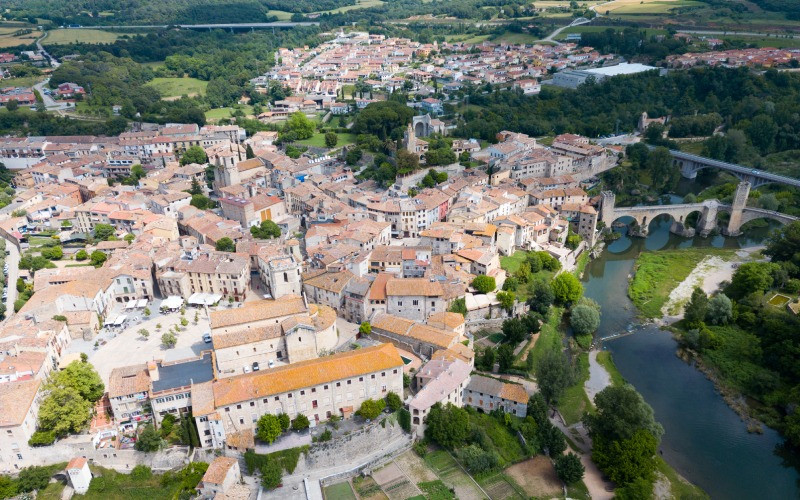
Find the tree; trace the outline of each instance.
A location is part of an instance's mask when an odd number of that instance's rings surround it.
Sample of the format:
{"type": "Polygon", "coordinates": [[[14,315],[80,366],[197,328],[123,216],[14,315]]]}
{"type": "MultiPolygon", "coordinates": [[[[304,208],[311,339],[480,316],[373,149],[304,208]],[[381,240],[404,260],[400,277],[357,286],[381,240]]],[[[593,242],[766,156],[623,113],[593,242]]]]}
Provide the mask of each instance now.
{"type": "Polygon", "coordinates": [[[115,235],[115,229],[112,225],[100,223],[95,226],[94,230],[94,234],[95,238],[102,241],[106,241],[115,235]]]}
{"type": "Polygon", "coordinates": [[[107,260],[107,256],[103,251],[96,250],[91,253],[90,258],[90,262],[93,266],[98,267],[102,266],[103,263],[107,260]]]}
{"type": "Polygon", "coordinates": [[[571,452],[565,455],[560,455],[555,458],[555,470],[558,476],[565,484],[569,485],[581,480],[584,474],[585,469],[581,462],[579,457],[571,452]]]}
{"type": "Polygon", "coordinates": [[[386,397],[386,402],[390,410],[394,412],[402,408],[402,401],[399,395],[394,392],[389,392],[386,397]]]}
{"type": "Polygon", "coordinates": [[[142,178],[146,176],[146,173],[144,169],[141,164],[136,164],[131,167],[131,177],[137,180],[137,181],[142,178]]]}
{"type": "Polygon", "coordinates": [[[540,279],[533,282],[528,288],[530,296],[527,302],[532,311],[542,314],[546,314],[555,299],[555,295],[552,287],[542,279],[540,279]]]}
{"type": "Polygon", "coordinates": [[[149,337],[150,333],[147,329],[143,328],[142,328],[138,330],[138,332],[146,341],[149,337]]]}
{"type": "Polygon", "coordinates": [[[197,178],[192,178],[190,186],[191,186],[189,190],[188,191],[189,194],[194,195],[202,195],[204,191],[200,183],[197,178]]]}
{"type": "Polygon", "coordinates": [[[263,220],[259,226],[254,226],[249,229],[252,236],[258,239],[271,239],[280,237],[281,233],[281,229],[276,223],[271,220],[263,220]]]}
{"type": "Polygon", "coordinates": [[[30,466],[22,469],[19,473],[17,484],[18,491],[23,492],[29,492],[46,488],[51,478],[51,474],[48,467],[44,467],[30,466]]]}
{"type": "Polygon", "coordinates": [[[637,430],[642,429],[647,431],[658,440],[663,433],[663,428],[656,422],[652,408],[632,386],[628,385],[621,386],[609,386],[598,393],[594,399],[596,409],[595,413],[585,415],[583,421],[593,439],[597,437],[614,441],[630,439],[637,430]]]}
{"type": "Polygon", "coordinates": [[[398,410],[398,421],[402,429],[407,432],[410,432],[411,428],[411,416],[409,411],[403,407],[398,410]]]}
{"type": "Polygon", "coordinates": [[[519,285],[519,281],[514,277],[509,277],[504,281],[502,289],[505,291],[516,292],[519,285]]]}
{"type": "Polygon", "coordinates": [[[566,448],[567,444],[563,433],[554,425],[547,420],[546,419],[543,423],[539,424],[539,440],[543,450],[546,450],[548,456],[553,457],[561,455],[566,448]]]}
{"type": "Polygon", "coordinates": [[[50,260],[60,260],[63,256],[63,248],[60,246],[55,246],[51,247],[46,247],[41,250],[41,255],[46,258],[50,260]]]}
{"type": "Polygon", "coordinates": [[[255,154],[250,144],[247,144],[246,149],[246,159],[250,159],[255,158],[255,154]]]}
{"type": "Polygon", "coordinates": [[[731,321],[733,317],[733,310],[732,301],[724,294],[720,293],[711,298],[708,303],[706,318],[712,325],[724,325],[731,321]]]}
{"type": "Polygon", "coordinates": [[[695,287],[692,293],[690,300],[685,307],[684,312],[684,318],[687,325],[691,328],[695,328],[705,319],[707,311],[708,299],[704,291],[699,287],[695,287]]]}
{"type": "Polygon", "coordinates": [[[371,102],[367,107],[360,111],[356,117],[352,130],[357,134],[371,134],[376,136],[382,141],[390,137],[398,138],[402,138],[402,131],[411,120],[414,114],[414,110],[406,106],[403,102],[399,102],[394,100],[371,102]]]}
{"type": "Polygon", "coordinates": [[[177,339],[174,333],[170,332],[165,332],[161,338],[162,344],[167,348],[174,348],[177,342],[177,339]]]}
{"type": "Polygon", "coordinates": [[[651,480],[656,467],[655,455],[657,451],[658,439],[650,432],[645,429],[640,428],[631,433],[630,437],[619,440],[611,440],[604,436],[593,438],[593,445],[592,459],[605,474],[615,483],[623,486],[642,478],[651,480]]]}
{"type": "Polygon", "coordinates": [[[525,324],[521,319],[514,318],[505,319],[502,325],[502,331],[506,342],[515,345],[524,340],[524,339],[528,332],[526,328],[525,324]]]}
{"type": "Polygon", "coordinates": [[[205,164],[208,160],[207,156],[203,148],[199,146],[190,146],[183,154],[180,159],[180,165],[193,164],[205,164]]]}
{"type": "Polygon", "coordinates": [[[14,99],[12,99],[6,102],[6,110],[10,112],[13,112],[18,110],[19,106],[18,100],[14,99]]]}
{"type": "Polygon", "coordinates": [[[282,413],[278,415],[278,420],[280,424],[281,430],[284,432],[288,430],[290,426],[290,418],[287,413],[282,413]]]}
{"type": "Polygon", "coordinates": [[[370,399],[366,399],[361,405],[359,409],[356,413],[360,416],[365,419],[373,419],[377,417],[382,412],[386,405],[386,402],[382,399],[376,400],[370,399]]]}
{"type": "Polygon", "coordinates": [[[454,449],[460,447],[467,439],[469,432],[469,414],[465,409],[457,407],[450,403],[445,406],[438,402],[431,407],[428,415],[425,419],[426,427],[425,436],[442,446],[449,449],[454,449]]]}
{"type": "Polygon", "coordinates": [[[235,252],[235,244],[231,238],[227,237],[223,237],[218,240],[215,245],[215,250],[223,252],[235,252]]]}
{"type": "Polygon", "coordinates": [[[164,442],[159,433],[157,432],[152,423],[148,423],[139,435],[134,447],[137,451],[150,452],[158,451],[162,446],[164,442]]]}
{"type": "Polygon", "coordinates": [[[302,140],[310,138],[314,135],[315,130],[315,126],[313,122],[307,118],[305,114],[299,111],[290,114],[284,127],[284,133],[288,132],[292,132],[297,139],[302,140]]]}
{"type": "Polygon", "coordinates": [[[202,194],[192,194],[190,205],[201,210],[204,210],[214,208],[215,204],[211,199],[206,196],[202,194]]]}
{"type": "Polygon", "coordinates": [[[514,304],[516,299],[514,292],[506,291],[499,291],[496,295],[498,301],[501,307],[510,313],[513,309],[514,304]]]}
{"type": "Polygon", "coordinates": [[[130,244],[135,240],[135,235],[131,234],[133,233],[127,233],[123,238],[123,240],[130,244]]]}
{"type": "Polygon", "coordinates": [[[404,149],[399,149],[396,154],[396,162],[397,172],[402,174],[415,171],[419,169],[419,159],[417,155],[407,151],[404,149]]]}
{"type": "Polygon", "coordinates": [[[490,276],[482,275],[478,275],[472,280],[471,285],[474,288],[480,293],[486,294],[495,290],[496,286],[495,278],[490,276]]]}
{"type": "Polygon", "coordinates": [[[478,474],[489,471],[499,466],[499,459],[495,452],[485,450],[476,444],[471,444],[459,450],[458,451],[458,456],[464,464],[468,471],[472,474],[478,474]]]}
{"type": "Polygon", "coordinates": [[[572,273],[566,272],[562,272],[552,281],[551,285],[555,302],[564,305],[568,305],[577,302],[583,294],[583,288],[579,280],[572,273]]]}
{"type": "Polygon", "coordinates": [[[80,249],[75,255],[75,259],[78,261],[83,261],[89,258],[87,251],[83,249],[80,249]]]}
{"type": "Polygon", "coordinates": [[[735,299],[741,298],[754,292],[762,292],[768,290],[773,284],[772,270],[776,264],[763,262],[748,262],[740,266],[734,273],[730,284],[725,291],[728,296],[735,299]]]}
{"type": "Polygon", "coordinates": [[[264,488],[268,490],[274,489],[281,485],[282,472],[282,468],[274,458],[269,458],[261,468],[262,479],[261,483],[264,488]]]}
{"type": "Polygon", "coordinates": [[[359,335],[364,336],[368,336],[370,335],[372,330],[371,325],[368,321],[365,321],[360,324],[359,329],[359,335]]]}
{"type": "Polygon", "coordinates": [[[324,137],[326,147],[331,148],[335,147],[337,145],[338,141],[338,135],[334,132],[327,132],[324,137]]]}
{"type": "Polygon", "coordinates": [[[763,253],[771,258],[773,262],[798,261],[797,256],[800,251],[800,221],[795,221],[782,227],[771,234],[766,243],[766,247],[763,253]]]}
{"type": "Polygon", "coordinates": [[[570,323],[576,335],[580,335],[593,334],[599,326],[600,322],[600,314],[598,310],[588,305],[582,304],[578,304],[571,309],[570,314],[570,323]]]}
{"type": "Polygon", "coordinates": [[[301,413],[292,420],[291,425],[292,430],[299,431],[307,429],[310,425],[308,417],[301,413]]]}
{"type": "Polygon", "coordinates": [[[512,367],[514,362],[514,347],[509,344],[502,344],[497,350],[497,358],[500,370],[502,371],[506,371],[512,367]]]}
{"type": "Polygon", "coordinates": [[[72,362],[62,370],[55,373],[50,381],[50,385],[54,387],[69,387],[75,389],[85,399],[94,402],[101,398],[105,389],[103,382],[98,373],[90,363],[76,360],[72,362]]]}
{"type": "Polygon", "coordinates": [[[574,370],[569,360],[565,354],[557,350],[548,349],[538,363],[536,367],[536,376],[540,391],[546,402],[550,404],[556,404],[566,388],[573,384],[574,376],[574,370]]]}
{"type": "Polygon", "coordinates": [[[53,387],[47,395],[40,406],[38,420],[40,430],[53,431],[57,437],[81,431],[88,422],[91,416],[92,403],[82,397],[74,387],[53,387]]]}

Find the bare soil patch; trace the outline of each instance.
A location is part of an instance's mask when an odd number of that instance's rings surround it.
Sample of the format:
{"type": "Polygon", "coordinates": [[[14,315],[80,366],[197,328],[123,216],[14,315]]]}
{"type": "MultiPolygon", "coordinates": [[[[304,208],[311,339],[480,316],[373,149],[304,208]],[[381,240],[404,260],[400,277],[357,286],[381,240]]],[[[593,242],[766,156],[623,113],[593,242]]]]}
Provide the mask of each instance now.
{"type": "Polygon", "coordinates": [[[538,497],[548,497],[554,495],[559,495],[563,492],[561,481],[559,480],[553,467],[549,460],[543,456],[537,456],[530,459],[511,466],[505,470],[505,473],[515,480],[520,487],[522,487],[529,496],[538,497]]]}

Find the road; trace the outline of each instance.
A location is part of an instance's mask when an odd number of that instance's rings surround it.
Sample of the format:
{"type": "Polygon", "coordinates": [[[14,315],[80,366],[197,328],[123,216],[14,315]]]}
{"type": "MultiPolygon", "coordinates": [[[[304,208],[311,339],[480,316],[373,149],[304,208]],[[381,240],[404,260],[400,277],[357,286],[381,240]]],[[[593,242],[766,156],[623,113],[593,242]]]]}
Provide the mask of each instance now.
{"type": "Polygon", "coordinates": [[[49,60],[50,64],[54,69],[59,67],[62,64],[59,62],[47,52],[41,44],[41,41],[45,39],[48,35],[48,31],[45,31],[42,37],[38,38],[36,42],[37,48],[45,57],[49,60]]]}
{"type": "Polygon", "coordinates": [[[550,42],[559,45],[562,43],[553,39],[560,34],[564,30],[568,28],[585,24],[592,22],[590,21],[592,20],[581,17],[576,19],[572,21],[569,25],[561,27],[555,30],[546,37],[540,41],[550,42]]]}
{"type": "Polygon", "coordinates": [[[271,22],[267,23],[228,23],[206,24],[182,24],[160,25],[113,25],[83,26],[67,29],[164,29],[169,28],[192,29],[244,29],[267,28],[290,28],[300,26],[318,26],[320,22],[271,22]]]}
{"type": "Polygon", "coordinates": [[[45,106],[47,110],[60,112],[65,110],[69,108],[69,103],[63,102],[58,102],[54,100],[51,96],[45,93],[46,86],[49,81],[49,78],[33,86],[38,91],[42,98],[44,102],[45,106]]]}

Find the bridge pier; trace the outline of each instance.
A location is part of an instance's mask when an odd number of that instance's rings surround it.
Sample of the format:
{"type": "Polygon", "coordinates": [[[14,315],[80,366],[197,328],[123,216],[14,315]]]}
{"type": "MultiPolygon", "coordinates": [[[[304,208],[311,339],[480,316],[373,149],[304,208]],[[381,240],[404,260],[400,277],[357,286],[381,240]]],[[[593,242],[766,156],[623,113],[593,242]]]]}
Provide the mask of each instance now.
{"type": "Polygon", "coordinates": [[[672,161],[674,165],[679,167],[680,169],[681,176],[688,179],[695,179],[697,175],[699,169],[694,162],[686,160],[680,160],[676,159],[672,161]]]}
{"type": "Polygon", "coordinates": [[[688,238],[694,237],[696,232],[695,228],[687,227],[684,223],[674,220],[670,228],[670,232],[677,235],[688,238]]]}
{"type": "Polygon", "coordinates": [[[738,184],[733,200],[728,225],[724,233],[728,236],[737,236],[741,233],[742,217],[743,211],[746,205],[751,185],[748,181],[743,181],[738,184]]]}
{"type": "Polygon", "coordinates": [[[714,208],[707,207],[703,212],[697,225],[696,231],[698,231],[701,237],[708,237],[717,227],[717,221],[718,211],[714,208]]]}

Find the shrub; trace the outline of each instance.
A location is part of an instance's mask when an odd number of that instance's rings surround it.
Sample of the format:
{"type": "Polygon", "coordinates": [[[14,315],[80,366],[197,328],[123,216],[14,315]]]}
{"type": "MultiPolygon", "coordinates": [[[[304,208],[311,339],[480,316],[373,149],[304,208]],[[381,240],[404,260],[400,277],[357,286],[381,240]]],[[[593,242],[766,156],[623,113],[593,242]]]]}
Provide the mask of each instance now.
{"type": "Polygon", "coordinates": [[[485,294],[493,291],[496,289],[496,285],[495,278],[493,277],[483,275],[479,275],[474,278],[471,284],[472,287],[476,289],[480,293],[485,294]]]}
{"type": "Polygon", "coordinates": [[[324,429],[326,430],[322,432],[318,438],[318,441],[322,442],[326,441],[330,441],[332,438],[332,433],[330,429],[324,429]]]}
{"type": "Polygon", "coordinates": [[[310,424],[308,417],[302,414],[298,414],[294,420],[292,420],[291,425],[292,429],[297,431],[307,429],[310,424]]]}
{"type": "Polygon", "coordinates": [[[367,399],[361,405],[359,409],[356,413],[360,416],[365,419],[373,419],[377,417],[382,412],[386,405],[386,402],[382,399],[377,400],[367,399]]]}
{"type": "Polygon", "coordinates": [[[130,475],[133,480],[140,481],[144,481],[150,479],[152,476],[152,472],[151,468],[145,465],[141,464],[135,466],[132,470],[130,475]]]}
{"type": "Polygon", "coordinates": [[[402,406],[402,401],[399,395],[393,392],[389,392],[386,397],[386,402],[391,411],[395,411],[399,410],[402,406]]]}
{"type": "Polygon", "coordinates": [[[411,416],[409,411],[404,408],[400,408],[398,412],[398,421],[402,429],[407,432],[410,432],[411,428],[411,416]]]}
{"type": "Polygon", "coordinates": [[[54,432],[50,431],[38,431],[38,430],[32,434],[28,442],[29,446],[33,447],[50,445],[54,443],[56,437],[54,432]]]}

